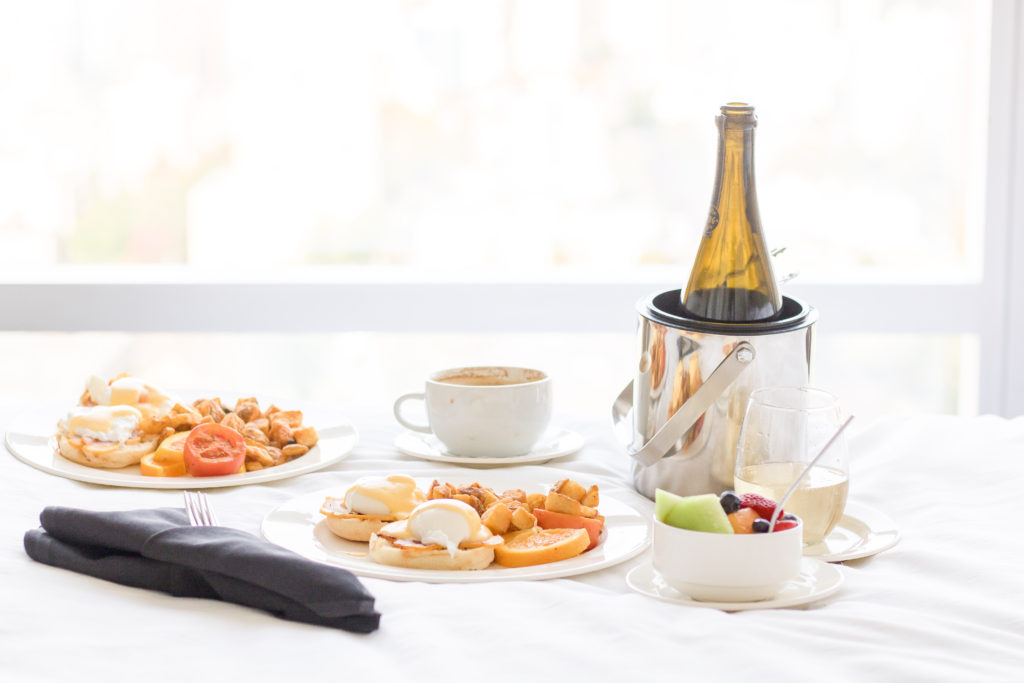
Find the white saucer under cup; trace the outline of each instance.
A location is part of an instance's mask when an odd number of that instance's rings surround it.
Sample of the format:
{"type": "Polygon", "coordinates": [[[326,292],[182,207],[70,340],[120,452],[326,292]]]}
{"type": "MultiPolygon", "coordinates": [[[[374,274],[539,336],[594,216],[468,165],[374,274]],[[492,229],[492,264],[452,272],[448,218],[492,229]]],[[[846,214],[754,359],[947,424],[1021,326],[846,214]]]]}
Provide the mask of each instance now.
{"type": "Polygon", "coordinates": [[[817,559],[827,562],[840,562],[868,557],[889,549],[896,545],[900,538],[900,534],[893,521],[882,512],[854,501],[848,501],[842,517],[830,534],[822,541],[804,547],[803,552],[804,557],[817,559]]]}
{"type": "Polygon", "coordinates": [[[841,570],[838,566],[805,557],[801,562],[800,574],[788,583],[774,597],[764,600],[744,602],[713,602],[696,600],[676,590],[660,579],[649,559],[630,571],[626,578],[628,586],[637,592],[662,601],[686,606],[717,609],[730,612],[794,607],[806,605],[832,596],[840,589],[844,578],[841,570]]]}
{"type": "Polygon", "coordinates": [[[580,450],[584,444],[584,439],[579,433],[565,429],[552,429],[545,433],[529,452],[515,456],[494,458],[484,457],[467,457],[448,452],[440,441],[433,434],[423,434],[410,431],[395,436],[394,445],[404,455],[430,461],[477,467],[508,466],[540,463],[570,455],[580,450]]]}

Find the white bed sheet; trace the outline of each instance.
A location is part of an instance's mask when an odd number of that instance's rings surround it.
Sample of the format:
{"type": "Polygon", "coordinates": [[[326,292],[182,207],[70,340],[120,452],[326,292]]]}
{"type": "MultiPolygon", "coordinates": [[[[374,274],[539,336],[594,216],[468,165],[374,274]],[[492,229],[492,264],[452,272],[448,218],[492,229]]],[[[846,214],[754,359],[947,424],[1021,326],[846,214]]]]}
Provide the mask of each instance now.
{"type": "MultiPolygon", "coordinates": [[[[544,681],[667,681],[1024,680],[1024,472],[1024,419],[924,417],[879,421],[856,434],[851,445],[851,498],[884,511],[903,533],[899,545],[881,555],[844,564],[845,584],[836,596],[809,608],[726,613],[659,602],[629,590],[624,578],[647,554],[614,568],[576,578],[529,582],[443,585],[364,579],[383,616],[378,633],[359,635],[283,621],[254,610],[213,601],[186,599],[125,587],[34,563],[23,552],[22,537],[46,504],[109,510],[181,505],[179,492],[109,488],[66,480],[29,468],[4,451],[0,456],[4,509],[0,555],[0,681],[20,681],[215,680],[224,676],[239,681],[333,680],[544,681]]],[[[399,428],[386,411],[339,407],[358,427],[362,439],[351,457],[327,470],[273,483],[212,491],[210,495],[223,524],[257,533],[264,514],[286,500],[383,467],[411,473],[445,466],[402,456],[390,445],[399,428]]],[[[628,481],[628,460],[604,421],[563,418],[557,424],[583,432],[588,443],[578,454],[549,463],[555,467],[628,481]]],[[[19,406],[0,406],[0,422],[6,424],[19,406]]]]}

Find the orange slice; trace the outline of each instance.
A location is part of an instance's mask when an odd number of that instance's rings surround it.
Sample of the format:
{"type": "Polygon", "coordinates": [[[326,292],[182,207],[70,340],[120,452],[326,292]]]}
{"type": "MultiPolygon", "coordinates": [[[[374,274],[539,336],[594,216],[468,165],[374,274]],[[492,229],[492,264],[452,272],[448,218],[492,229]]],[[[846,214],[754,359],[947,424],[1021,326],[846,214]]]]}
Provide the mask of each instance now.
{"type": "Polygon", "coordinates": [[[184,446],[184,442],[188,436],[188,431],[174,433],[162,441],[154,455],[154,462],[164,465],[182,463],[184,462],[183,450],[184,446]]]}
{"type": "Polygon", "coordinates": [[[554,562],[574,557],[582,553],[589,545],[589,535],[585,529],[542,529],[536,527],[504,535],[505,542],[495,548],[495,558],[498,564],[508,567],[523,567],[554,562]]]}
{"type": "Polygon", "coordinates": [[[151,453],[142,457],[140,464],[140,470],[141,474],[146,476],[169,477],[177,477],[186,475],[186,469],[183,461],[176,463],[160,463],[155,460],[155,453],[151,453]]]}

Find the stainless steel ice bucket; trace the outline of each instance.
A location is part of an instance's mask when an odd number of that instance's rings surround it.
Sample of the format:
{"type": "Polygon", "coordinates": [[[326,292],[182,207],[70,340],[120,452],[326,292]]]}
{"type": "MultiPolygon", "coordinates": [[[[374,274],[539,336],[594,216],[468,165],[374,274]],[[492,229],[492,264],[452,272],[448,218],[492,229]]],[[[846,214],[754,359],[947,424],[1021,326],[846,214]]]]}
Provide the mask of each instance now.
{"type": "Polygon", "coordinates": [[[634,485],[645,496],[653,498],[656,487],[684,496],[732,489],[736,445],[749,394],[756,388],[771,386],[804,386],[809,382],[813,328],[818,316],[815,309],[793,298],[784,297],[781,313],[769,321],[754,323],[717,323],[688,318],[680,303],[680,290],[672,290],[638,301],[638,364],[635,377],[612,404],[615,430],[631,457],[634,485]]]}

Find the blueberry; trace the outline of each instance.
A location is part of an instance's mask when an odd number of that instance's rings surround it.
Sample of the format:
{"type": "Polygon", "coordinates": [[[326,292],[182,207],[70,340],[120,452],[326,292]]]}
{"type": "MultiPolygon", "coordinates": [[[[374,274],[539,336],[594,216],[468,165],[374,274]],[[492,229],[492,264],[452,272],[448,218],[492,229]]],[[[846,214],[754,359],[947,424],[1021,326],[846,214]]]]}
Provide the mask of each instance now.
{"type": "Polygon", "coordinates": [[[788,513],[781,518],[782,520],[797,521],[797,517],[794,514],[788,513]]]}
{"type": "Polygon", "coordinates": [[[752,525],[752,529],[754,533],[764,533],[768,532],[770,525],[770,521],[759,517],[753,521],[752,525]]]}
{"type": "Polygon", "coordinates": [[[720,497],[720,503],[726,514],[730,514],[739,510],[741,506],[741,499],[734,491],[724,491],[720,497]]]}

